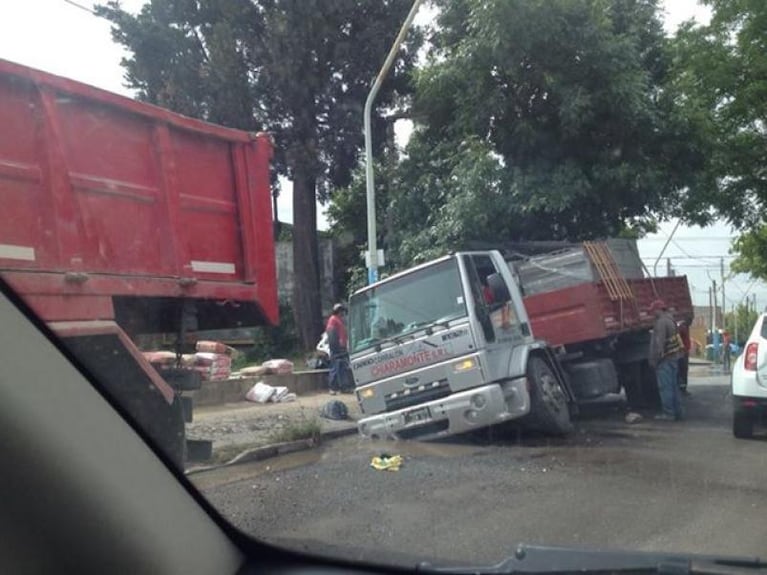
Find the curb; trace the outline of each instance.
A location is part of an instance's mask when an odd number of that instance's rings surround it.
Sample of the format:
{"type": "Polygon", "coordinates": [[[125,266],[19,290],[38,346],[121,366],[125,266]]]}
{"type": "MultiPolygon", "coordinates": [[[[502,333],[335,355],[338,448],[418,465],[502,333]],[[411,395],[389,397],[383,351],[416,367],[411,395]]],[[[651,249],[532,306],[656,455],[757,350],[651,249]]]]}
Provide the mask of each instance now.
{"type": "Polygon", "coordinates": [[[184,471],[186,476],[236,465],[261,461],[290,453],[311,449],[320,445],[325,441],[357,434],[357,425],[349,427],[321,432],[318,439],[312,438],[298,440],[289,442],[285,442],[246,449],[228,461],[220,464],[194,467],[184,471]]]}

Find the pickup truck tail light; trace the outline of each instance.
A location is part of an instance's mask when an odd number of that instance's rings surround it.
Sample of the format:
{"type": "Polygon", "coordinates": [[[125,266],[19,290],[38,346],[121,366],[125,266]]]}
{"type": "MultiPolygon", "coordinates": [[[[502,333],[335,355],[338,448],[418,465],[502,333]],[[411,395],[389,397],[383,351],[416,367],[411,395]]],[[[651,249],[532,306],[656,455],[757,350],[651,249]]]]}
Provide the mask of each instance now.
{"type": "Polygon", "coordinates": [[[756,371],[757,367],[758,347],[758,342],[752,342],[747,345],[745,353],[744,362],[744,366],[745,370],[752,371],[756,371]]]}

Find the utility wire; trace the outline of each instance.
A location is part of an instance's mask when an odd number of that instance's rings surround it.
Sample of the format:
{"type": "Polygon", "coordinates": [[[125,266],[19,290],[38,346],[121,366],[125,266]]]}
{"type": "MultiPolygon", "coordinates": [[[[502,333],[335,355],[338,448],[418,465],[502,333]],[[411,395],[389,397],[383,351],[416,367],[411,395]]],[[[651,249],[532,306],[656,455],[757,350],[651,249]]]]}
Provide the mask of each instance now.
{"type": "Polygon", "coordinates": [[[684,268],[707,269],[712,269],[719,270],[719,263],[715,264],[681,264],[673,263],[673,267],[684,268]]]}
{"type": "MultiPolygon", "coordinates": [[[[729,254],[727,255],[697,256],[664,256],[673,260],[691,260],[712,259],[731,258],[736,258],[737,256],[729,254]]],[[[647,261],[654,261],[658,256],[652,257],[643,257],[640,259],[647,261]]],[[[719,263],[717,260],[716,264],[718,267],[719,263]]]]}
{"type": "MultiPolygon", "coordinates": [[[[692,236],[688,237],[681,237],[675,238],[675,241],[688,241],[709,240],[714,241],[731,240],[732,238],[728,236],[692,236]]],[[[667,239],[667,235],[663,237],[645,238],[641,238],[641,241],[664,241],[667,239]]]]}
{"type": "MultiPolygon", "coordinates": [[[[693,256],[678,244],[676,240],[672,239],[672,243],[686,256],[691,259],[694,259],[704,261],[708,261],[712,258],[718,257],[716,256],[707,256],[697,255],[693,256]]],[[[719,263],[717,261],[717,266],[719,263]]]]}

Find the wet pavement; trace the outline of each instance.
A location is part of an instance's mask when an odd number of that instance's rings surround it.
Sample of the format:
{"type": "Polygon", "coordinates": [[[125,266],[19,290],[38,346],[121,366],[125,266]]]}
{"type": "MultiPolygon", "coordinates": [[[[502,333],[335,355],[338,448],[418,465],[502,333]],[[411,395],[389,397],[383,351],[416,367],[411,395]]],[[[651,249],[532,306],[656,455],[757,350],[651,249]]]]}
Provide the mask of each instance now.
{"type": "Polygon", "coordinates": [[[191,479],[235,525],[257,537],[298,549],[386,563],[412,564],[418,560],[467,563],[494,563],[509,554],[518,543],[767,556],[767,524],[762,507],[767,499],[767,439],[737,440],[732,437],[727,380],[722,376],[691,379],[692,396],[685,400],[688,418],[681,423],[646,420],[628,425],[619,406],[605,405],[577,422],[576,433],[567,438],[554,439],[527,434],[513,426],[437,442],[369,442],[355,436],[330,442],[315,450],[292,454],[276,459],[199,474],[191,479]],[[370,466],[371,457],[385,453],[403,455],[405,463],[399,472],[374,471],[370,466]]]}

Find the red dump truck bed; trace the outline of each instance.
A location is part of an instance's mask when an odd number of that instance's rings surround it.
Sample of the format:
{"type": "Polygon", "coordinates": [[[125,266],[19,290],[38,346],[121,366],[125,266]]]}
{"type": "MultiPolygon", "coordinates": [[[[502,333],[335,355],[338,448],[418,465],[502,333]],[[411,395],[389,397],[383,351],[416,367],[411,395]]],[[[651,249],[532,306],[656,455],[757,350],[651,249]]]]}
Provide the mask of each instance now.
{"type": "Polygon", "coordinates": [[[200,329],[218,327],[215,305],[239,305],[241,324],[276,323],[278,315],[269,169],[272,150],[269,137],[215,126],[69,80],[0,60],[0,273],[48,321],[111,319],[121,302],[113,298],[143,298],[148,302],[182,298],[199,303],[200,329]]]}
{"type": "Polygon", "coordinates": [[[597,340],[624,333],[651,329],[654,319],[648,308],[652,301],[659,297],[665,301],[677,319],[692,319],[693,309],[686,277],[663,277],[626,280],[633,297],[625,299],[611,299],[606,286],[601,282],[586,283],[525,297],[524,302],[535,337],[546,340],[550,345],[569,345],[597,340]]]}

